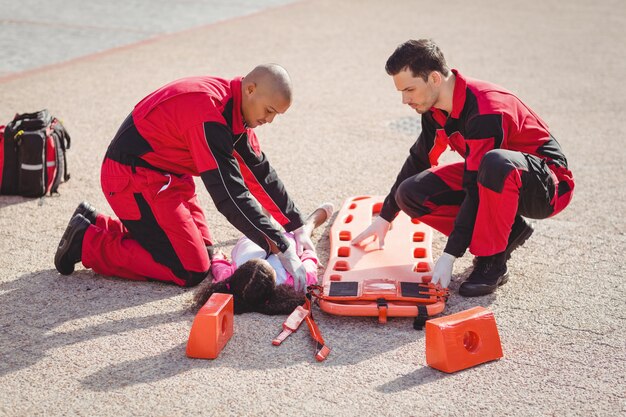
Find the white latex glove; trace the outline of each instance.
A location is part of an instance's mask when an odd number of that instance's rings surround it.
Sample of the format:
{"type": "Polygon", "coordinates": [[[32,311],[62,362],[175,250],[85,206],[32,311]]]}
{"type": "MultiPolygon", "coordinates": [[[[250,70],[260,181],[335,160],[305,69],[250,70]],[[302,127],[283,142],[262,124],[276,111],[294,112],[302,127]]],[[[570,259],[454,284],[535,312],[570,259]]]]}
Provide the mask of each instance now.
{"type": "Polygon", "coordinates": [[[297,291],[304,291],[306,288],[306,270],[300,259],[296,253],[295,245],[291,245],[283,252],[277,253],[277,256],[285,269],[293,278],[294,282],[294,289],[297,291]]]}
{"type": "Polygon", "coordinates": [[[293,231],[294,237],[296,244],[296,251],[298,256],[302,255],[303,251],[307,249],[315,252],[315,248],[307,232],[303,225],[301,227],[293,231]]]}
{"type": "Polygon", "coordinates": [[[361,245],[363,241],[369,237],[374,236],[374,240],[378,240],[379,245],[379,249],[384,249],[384,240],[387,233],[389,229],[390,223],[381,217],[377,215],[374,219],[369,227],[352,240],[352,245],[361,245]]]}
{"type": "Polygon", "coordinates": [[[443,288],[447,288],[450,283],[451,279],[454,262],[457,258],[445,252],[439,257],[439,258],[435,264],[432,277],[432,283],[435,284],[439,283],[443,288]]]}

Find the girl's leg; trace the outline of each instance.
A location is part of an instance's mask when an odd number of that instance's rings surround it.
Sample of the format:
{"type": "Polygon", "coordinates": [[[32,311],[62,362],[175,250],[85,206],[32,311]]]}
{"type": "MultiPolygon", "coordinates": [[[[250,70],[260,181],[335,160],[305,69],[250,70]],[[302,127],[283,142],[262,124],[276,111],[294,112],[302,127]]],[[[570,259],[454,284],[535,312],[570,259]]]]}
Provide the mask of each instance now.
{"type": "Polygon", "coordinates": [[[320,226],[331,217],[334,211],[334,206],[330,203],[324,203],[311,213],[305,222],[304,227],[306,231],[308,236],[311,236],[313,230],[320,226]]]}

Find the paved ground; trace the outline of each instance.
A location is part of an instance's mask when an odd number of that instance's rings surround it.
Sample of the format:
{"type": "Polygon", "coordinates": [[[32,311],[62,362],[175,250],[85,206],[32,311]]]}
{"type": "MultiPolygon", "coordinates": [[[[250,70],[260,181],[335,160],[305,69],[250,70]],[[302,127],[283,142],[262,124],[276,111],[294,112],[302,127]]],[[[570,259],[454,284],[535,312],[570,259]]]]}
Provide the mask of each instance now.
{"type": "MultiPolygon", "coordinates": [[[[31,111],[46,107],[64,120],[75,142],[69,160],[73,177],[58,197],[36,200],[0,196],[0,414],[7,415],[465,415],[519,416],[622,415],[626,412],[625,274],[626,210],[622,111],[626,104],[624,41],[626,37],[626,8],[620,0],[533,1],[511,4],[490,0],[445,2],[446,6],[407,1],[396,2],[307,0],[145,43],[20,76],[11,76],[0,81],[0,120],[7,120],[17,111],[31,111]],[[537,223],[534,238],[516,253],[510,265],[511,281],[494,295],[475,299],[451,296],[448,314],[482,304],[495,312],[506,358],[449,376],[424,366],[424,334],[411,329],[411,320],[395,319],[382,327],[372,319],[342,318],[318,313],[319,326],[333,351],[325,363],[315,362],[308,334],[300,331],[278,349],[270,345],[282,319],[250,314],[235,318],[235,334],[217,361],[188,360],[183,353],[193,315],[184,310],[193,292],[167,285],[125,282],[80,269],[70,277],[58,276],[52,262],[55,247],[75,205],[84,198],[109,212],[98,186],[99,164],[108,142],[134,103],[159,85],[184,75],[209,73],[228,77],[246,72],[258,62],[280,62],[290,70],[297,89],[293,108],[272,125],[257,129],[265,149],[303,212],[323,201],[339,203],[352,194],[386,194],[414,138],[415,115],[402,104],[382,66],[396,45],[406,39],[429,36],[439,42],[451,65],[469,75],[497,82],[516,92],[549,123],[567,154],[578,183],[573,204],[558,217],[537,223]]],[[[212,228],[228,250],[237,235],[200,192],[212,228]]],[[[471,262],[468,256],[457,263],[453,291],[466,276],[471,262]]],[[[328,240],[323,230],[314,236],[323,259],[327,259],[328,240]]],[[[434,245],[438,255],[445,241],[439,235],[434,245]]]]}

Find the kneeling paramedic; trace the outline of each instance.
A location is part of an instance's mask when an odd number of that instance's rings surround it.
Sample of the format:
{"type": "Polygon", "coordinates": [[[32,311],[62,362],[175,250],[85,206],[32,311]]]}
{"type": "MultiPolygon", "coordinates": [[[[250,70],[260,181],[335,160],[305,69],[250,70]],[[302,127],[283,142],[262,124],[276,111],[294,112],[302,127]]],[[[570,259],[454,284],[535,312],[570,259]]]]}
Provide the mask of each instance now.
{"type": "Polygon", "coordinates": [[[272,121],[277,115],[285,113],[291,104],[292,89],[289,75],[280,65],[259,65],[245,76],[229,80],[207,76],[186,78],[175,81],[157,90],[138,103],[122,125],[107,150],[101,170],[101,186],[107,200],[118,218],[107,217],[85,202],[81,203],[72,216],[55,255],[55,265],[60,274],[71,274],[77,261],[101,274],[136,280],[160,280],[183,286],[194,286],[206,277],[210,268],[213,240],[202,210],[198,204],[193,177],[200,176],[217,209],[237,229],[268,252],[274,248],[282,264],[297,281],[296,288],[304,289],[307,274],[296,252],[315,248],[304,230],[300,214],[260,147],[253,128],[272,121]],[[296,245],[291,244],[263,211],[268,212],[287,232],[294,232],[296,245]]]}

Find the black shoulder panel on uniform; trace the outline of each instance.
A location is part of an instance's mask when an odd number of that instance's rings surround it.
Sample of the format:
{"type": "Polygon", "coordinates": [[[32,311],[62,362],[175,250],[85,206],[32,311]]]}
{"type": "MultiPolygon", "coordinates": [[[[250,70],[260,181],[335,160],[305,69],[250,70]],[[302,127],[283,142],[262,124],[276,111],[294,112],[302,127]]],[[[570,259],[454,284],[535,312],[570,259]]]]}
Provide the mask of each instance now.
{"type": "Polygon", "coordinates": [[[484,115],[479,115],[472,117],[472,119],[468,120],[466,127],[466,140],[479,139],[494,138],[494,148],[500,148],[502,143],[503,138],[502,115],[500,114],[486,114],[484,115]]]}
{"type": "Polygon", "coordinates": [[[232,97],[231,97],[226,104],[222,113],[222,115],[226,121],[231,130],[232,130],[233,126],[233,121],[232,123],[233,115],[233,101],[232,97]]]}
{"type": "Polygon", "coordinates": [[[140,156],[153,151],[153,149],[147,140],[140,134],[135,125],[131,113],[125,120],[120,127],[109,147],[109,150],[129,155],[140,156]]]}

